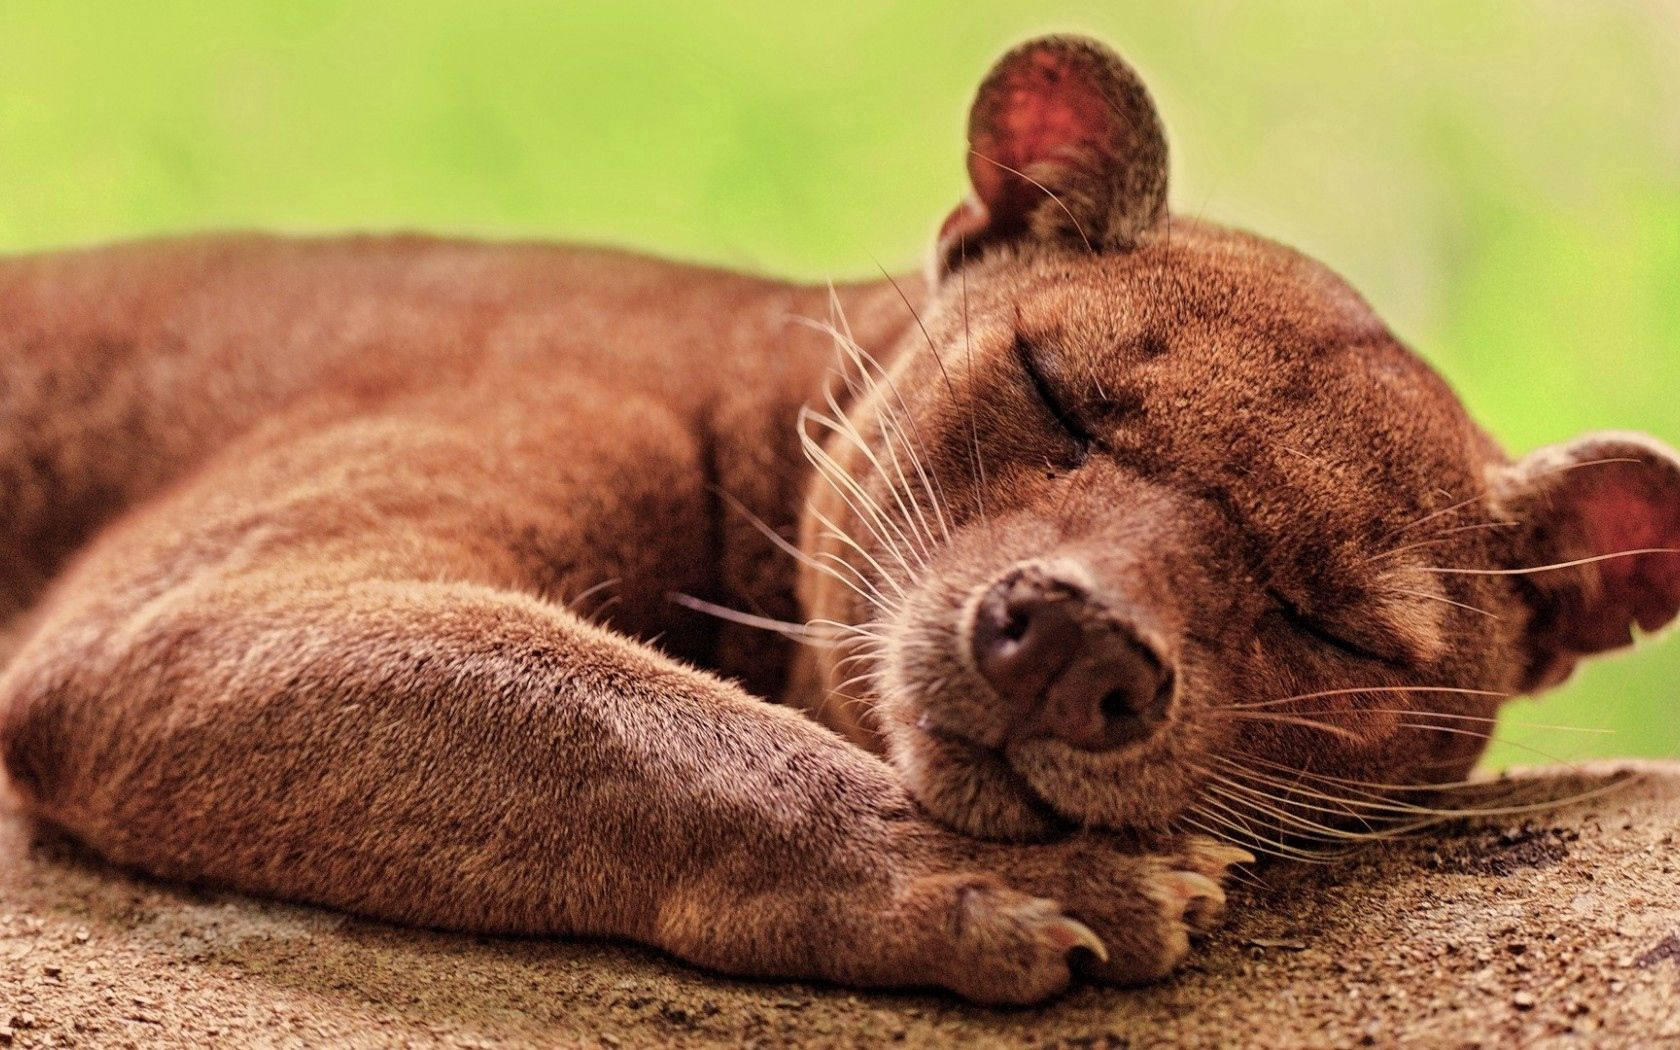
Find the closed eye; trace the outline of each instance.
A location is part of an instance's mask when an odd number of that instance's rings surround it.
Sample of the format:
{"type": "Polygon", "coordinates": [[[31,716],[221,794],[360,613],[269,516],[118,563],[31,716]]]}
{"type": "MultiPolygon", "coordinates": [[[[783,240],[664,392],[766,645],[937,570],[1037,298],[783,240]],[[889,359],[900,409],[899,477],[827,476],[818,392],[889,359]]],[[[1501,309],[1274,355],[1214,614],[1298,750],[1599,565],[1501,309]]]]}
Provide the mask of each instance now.
{"type": "Polygon", "coordinates": [[[1267,592],[1276,605],[1279,613],[1294,631],[1311,638],[1322,645],[1357,659],[1392,664],[1394,660],[1349,639],[1305,612],[1281,592],[1274,589],[1267,592]]]}
{"type": "Polygon", "coordinates": [[[1026,339],[1018,337],[1015,343],[1016,355],[1037,397],[1062,431],[1073,440],[1076,450],[1072,465],[1083,464],[1099,440],[1063,402],[1039,366],[1032,348],[1026,339]]]}

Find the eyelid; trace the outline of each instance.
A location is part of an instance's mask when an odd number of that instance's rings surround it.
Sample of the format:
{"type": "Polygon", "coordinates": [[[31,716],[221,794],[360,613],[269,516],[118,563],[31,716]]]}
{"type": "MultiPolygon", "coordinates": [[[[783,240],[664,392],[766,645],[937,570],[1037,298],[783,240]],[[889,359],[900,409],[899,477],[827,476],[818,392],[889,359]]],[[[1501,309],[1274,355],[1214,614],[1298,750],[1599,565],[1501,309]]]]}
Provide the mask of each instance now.
{"type": "Polygon", "coordinates": [[[1099,443],[1096,437],[1060,399],[1052,385],[1039,367],[1032,346],[1025,337],[1017,336],[1015,342],[1015,352],[1020,364],[1036,394],[1058,424],[1079,445],[1079,457],[1082,462],[1092,448],[1099,443]]]}
{"type": "Polygon", "coordinates": [[[1273,588],[1266,592],[1295,629],[1329,646],[1361,659],[1391,664],[1397,661],[1360,643],[1351,640],[1304,611],[1283,592],[1273,588]]]}

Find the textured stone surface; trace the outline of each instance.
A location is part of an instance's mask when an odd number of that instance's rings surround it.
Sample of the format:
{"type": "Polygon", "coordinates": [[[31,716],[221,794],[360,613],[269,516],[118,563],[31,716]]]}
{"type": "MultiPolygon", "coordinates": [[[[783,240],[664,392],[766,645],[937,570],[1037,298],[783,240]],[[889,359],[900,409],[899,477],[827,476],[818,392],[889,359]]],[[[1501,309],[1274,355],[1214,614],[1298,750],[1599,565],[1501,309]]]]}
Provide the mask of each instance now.
{"type": "Polygon", "coordinates": [[[1535,771],[1475,789],[1474,805],[1509,805],[1570,796],[1629,781],[1558,809],[1459,823],[1407,839],[1373,844],[1329,865],[1274,865],[1233,896],[1232,920],[1174,981],[1138,992],[1081,988],[1048,1008],[1008,1011],[977,1009],[937,995],[866,994],[831,988],[715,979],[639,949],[610,945],[477,938],[398,929],[325,912],[152,883],[105,868],[57,838],[33,832],[8,812],[0,820],[0,1046],[209,1045],[618,1046],[856,1045],[1067,1046],[1648,1045],[1680,1036],[1680,765],[1599,766],[1573,771],[1535,771]]]}

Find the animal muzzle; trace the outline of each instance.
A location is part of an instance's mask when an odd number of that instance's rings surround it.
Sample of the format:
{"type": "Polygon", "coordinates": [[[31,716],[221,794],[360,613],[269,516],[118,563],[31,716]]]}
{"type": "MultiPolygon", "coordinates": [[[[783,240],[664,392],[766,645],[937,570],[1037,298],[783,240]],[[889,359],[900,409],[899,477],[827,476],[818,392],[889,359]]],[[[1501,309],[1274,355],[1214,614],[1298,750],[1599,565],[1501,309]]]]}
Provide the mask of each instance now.
{"type": "Polygon", "coordinates": [[[1171,665],[1119,608],[1096,597],[1078,573],[1035,564],[1013,568],[980,596],[970,640],[975,666],[1007,707],[1011,739],[1055,738],[1087,752],[1114,750],[1148,739],[1165,720],[1175,691],[1171,665]]]}

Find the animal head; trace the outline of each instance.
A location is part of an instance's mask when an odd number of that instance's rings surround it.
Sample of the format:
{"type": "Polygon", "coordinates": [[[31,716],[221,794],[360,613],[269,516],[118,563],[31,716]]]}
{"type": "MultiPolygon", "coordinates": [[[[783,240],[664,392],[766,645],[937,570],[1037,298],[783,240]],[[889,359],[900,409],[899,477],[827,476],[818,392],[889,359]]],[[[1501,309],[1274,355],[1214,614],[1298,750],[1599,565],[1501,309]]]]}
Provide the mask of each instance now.
{"type": "Polygon", "coordinates": [[[1326,816],[1266,802],[1276,788],[1343,799],[1461,778],[1480,753],[1502,700],[1559,683],[1580,658],[1622,646],[1672,620],[1680,606],[1680,458],[1650,438],[1599,433],[1512,460],[1473,422],[1445,382],[1395,338],[1357,293],[1325,267],[1274,242],[1168,215],[1166,138],[1136,74],[1106,47],[1086,39],[1050,36],[1007,53],[981,84],[968,125],[970,196],[943,222],[932,254],[926,303],[904,343],[878,361],[837,332],[848,361],[844,388],[804,421],[816,476],[803,527],[803,598],[811,618],[839,625],[824,669],[843,721],[880,742],[922,804],[944,822],[984,837],[1035,837],[1069,825],[1132,828],[1194,827],[1236,835],[1326,816]]]}

